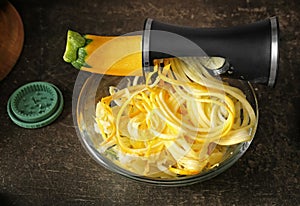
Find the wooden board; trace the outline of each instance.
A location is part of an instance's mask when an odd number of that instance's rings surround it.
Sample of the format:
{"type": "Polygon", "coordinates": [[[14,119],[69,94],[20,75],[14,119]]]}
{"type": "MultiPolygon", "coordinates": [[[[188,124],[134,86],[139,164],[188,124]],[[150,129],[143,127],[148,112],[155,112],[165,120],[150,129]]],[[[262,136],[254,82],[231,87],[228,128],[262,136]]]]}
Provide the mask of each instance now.
{"type": "Polygon", "coordinates": [[[20,55],[21,51],[23,47],[24,37],[24,33],[23,24],[20,15],[11,3],[8,2],[0,6],[0,82],[9,73],[14,66],[18,59],[20,55]]]}

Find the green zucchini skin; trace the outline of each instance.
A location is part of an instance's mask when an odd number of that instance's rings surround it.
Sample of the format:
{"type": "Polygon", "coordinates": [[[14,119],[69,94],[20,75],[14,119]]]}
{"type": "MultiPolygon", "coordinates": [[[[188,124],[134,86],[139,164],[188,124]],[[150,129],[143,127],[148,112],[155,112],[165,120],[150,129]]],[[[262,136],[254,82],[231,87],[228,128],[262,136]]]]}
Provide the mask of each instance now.
{"type": "Polygon", "coordinates": [[[85,38],[85,36],[80,34],[77,32],[70,30],[69,29],[67,33],[67,37],[66,48],[63,56],[63,60],[68,63],[72,63],[70,64],[77,69],[81,69],[83,66],[86,67],[90,67],[90,66],[86,64],[85,59],[88,54],[87,53],[85,49],[85,45],[86,46],[93,40],[85,38]]]}

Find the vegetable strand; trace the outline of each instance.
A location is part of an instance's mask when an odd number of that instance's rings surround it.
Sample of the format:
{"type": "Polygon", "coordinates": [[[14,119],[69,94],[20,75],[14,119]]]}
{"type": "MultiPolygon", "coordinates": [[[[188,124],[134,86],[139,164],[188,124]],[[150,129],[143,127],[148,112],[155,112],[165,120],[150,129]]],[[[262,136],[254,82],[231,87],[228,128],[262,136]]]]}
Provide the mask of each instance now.
{"type": "Polygon", "coordinates": [[[149,73],[144,84],[136,84],[139,80],[135,78],[131,85],[124,89],[113,87],[109,89],[110,95],[101,99],[97,104],[95,118],[104,142],[100,145],[101,151],[112,150],[116,153],[116,162],[122,167],[141,175],[165,178],[181,175],[194,175],[219,165],[223,160],[228,146],[234,145],[251,140],[256,122],[256,115],[251,105],[242,91],[210,75],[204,66],[209,59],[188,57],[179,59],[175,58],[155,61],[154,71],[149,73]]]}

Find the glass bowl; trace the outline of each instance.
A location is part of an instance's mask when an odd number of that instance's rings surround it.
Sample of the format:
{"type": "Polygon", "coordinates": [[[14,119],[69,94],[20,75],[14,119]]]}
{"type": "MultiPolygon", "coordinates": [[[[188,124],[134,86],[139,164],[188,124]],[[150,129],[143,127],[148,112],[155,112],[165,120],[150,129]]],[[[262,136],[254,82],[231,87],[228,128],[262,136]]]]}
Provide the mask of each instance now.
{"type": "Polygon", "coordinates": [[[218,166],[195,175],[187,176],[180,176],[168,179],[149,177],[137,174],[127,170],[121,167],[105,155],[99,151],[98,147],[102,141],[102,138],[95,128],[96,123],[95,118],[96,103],[103,97],[109,95],[108,91],[108,87],[113,85],[115,86],[124,83],[124,77],[119,77],[88,73],[89,72],[80,71],[75,84],[73,95],[73,115],[74,123],[76,127],[77,133],[82,144],[90,156],[94,158],[97,163],[111,171],[131,179],[146,183],[149,183],[161,186],[183,186],[204,181],[214,177],[223,172],[235,163],[246,151],[249,147],[256,131],[258,119],[258,105],[254,90],[251,84],[248,82],[240,80],[225,80],[230,82],[230,84],[239,88],[244,92],[248,100],[252,106],[257,117],[255,125],[252,129],[251,136],[252,137],[250,141],[237,144],[228,148],[222,162],[218,166]]]}

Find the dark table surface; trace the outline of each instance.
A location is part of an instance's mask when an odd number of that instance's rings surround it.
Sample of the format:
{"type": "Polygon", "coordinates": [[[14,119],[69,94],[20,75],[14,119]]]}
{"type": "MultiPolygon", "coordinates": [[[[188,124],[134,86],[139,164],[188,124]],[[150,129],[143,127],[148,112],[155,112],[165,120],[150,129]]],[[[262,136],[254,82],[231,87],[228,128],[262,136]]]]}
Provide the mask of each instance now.
{"type": "Polygon", "coordinates": [[[11,72],[0,84],[0,168],[0,205],[148,205],[299,205],[299,181],[300,93],[300,51],[300,5],[298,1],[267,1],[253,0],[237,1],[175,0],[130,1],[118,0],[103,1],[91,0],[84,1],[72,0],[51,1],[29,0],[12,0],[11,2],[19,12],[24,24],[25,38],[23,50],[17,63],[11,72]],[[150,17],[166,22],[196,27],[219,27],[250,23],[276,15],[280,19],[280,70],[275,88],[270,88],[260,85],[255,85],[260,111],[259,123],[257,133],[248,151],[235,165],[220,175],[208,181],[190,186],[169,188],[147,185],[129,180],[105,169],[96,163],[86,152],[81,145],[73,124],[72,113],[72,98],[73,88],[78,72],[62,60],[66,38],[66,32],[69,28],[84,33],[107,35],[118,35],[142,29],[145,17],[150,17]],[[64,109],[60,117],[49,126],[33,130],[20,128],[12,122],[6,112],[7,100],[14,90],[26,83],[39,80],[49,82],[58,86],[63,93],[65,102],[64,109]]]}

